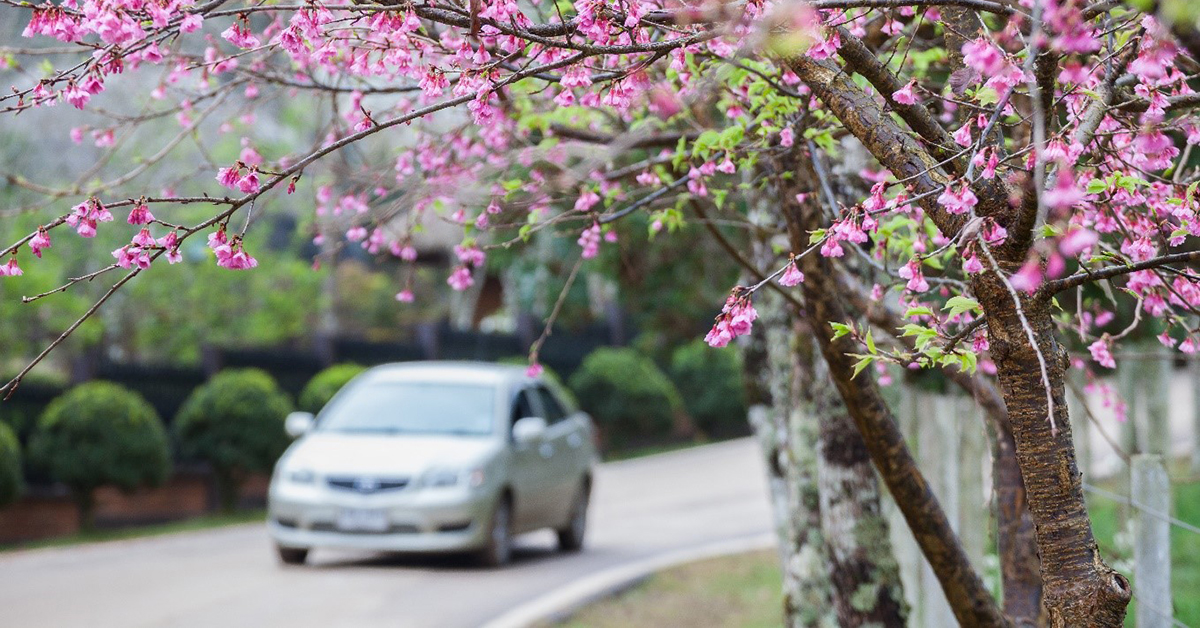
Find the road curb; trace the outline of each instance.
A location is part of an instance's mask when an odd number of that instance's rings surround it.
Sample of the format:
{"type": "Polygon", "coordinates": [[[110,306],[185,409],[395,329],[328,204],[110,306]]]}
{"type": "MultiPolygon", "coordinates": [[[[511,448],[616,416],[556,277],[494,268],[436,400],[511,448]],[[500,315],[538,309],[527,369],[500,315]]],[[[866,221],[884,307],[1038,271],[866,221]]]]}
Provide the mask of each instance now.
{"type": "Polygon", "coordinates": [[[484,624],[481,628],[524,628],[538,622],[562,619],[589,603],[615,594],[664,569],[696,561],[777,547],[777,537],[771,532],[719,541],[691,548],[669,552],[603,570],[573,582],[523,604],[484,624]]]}

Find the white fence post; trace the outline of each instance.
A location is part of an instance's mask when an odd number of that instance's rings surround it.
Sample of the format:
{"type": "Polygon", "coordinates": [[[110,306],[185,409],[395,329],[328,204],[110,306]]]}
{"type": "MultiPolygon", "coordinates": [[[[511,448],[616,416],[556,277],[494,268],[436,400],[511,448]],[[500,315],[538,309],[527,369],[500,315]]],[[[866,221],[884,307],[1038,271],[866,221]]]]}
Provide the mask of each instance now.
{"type": "Polygon", "coordinates": [[[1147,351],[1147,355],[1137,370],[1141,375],[1144,382],[1139,391],[1144,394],[1144,420],[1140,427],[1141,433],[1139,452],[1170,456],[1169,433],[1170,385],[1173,371],[1170,350],[1156,341],[1154,348],[1147,351]]]}
{"type": "Polygon", "coordinates": [[[1167,518],[1170,512],[1170,483],[1162,456],[1154,454],[1137,454],[1132,457],[1131,470],[1131,508],[1134,525],[1134,586],[1137,603],[1136,624],[1137,628],[1171,628],[1173,615],[1171,587],[1170,524],[1167,518]]]}
{"type": "Polygon", "coordinates": [[[1085,481],[1091,481],[1095,479],[1092,472],[1091,434],[1091,426],[1084,410],[1084,401],[1076,394],[1077,390],[1082,393],[1084,389],[1084,372],[1079,369],[1071,369],[1067,374],[1070,384],[1066,391],[1066,395],[1072,427],[1073,439],[1076,446],[1078,464],[1085,481]]]}
{"type": "Polygon", "coordinates": [[[1193,435],[1192,466],[1193,472],[1200,472],[1200,354],[1191,354],[1190,359],[1190,371],[1192,387],[1192,413],[1193,435]]]}

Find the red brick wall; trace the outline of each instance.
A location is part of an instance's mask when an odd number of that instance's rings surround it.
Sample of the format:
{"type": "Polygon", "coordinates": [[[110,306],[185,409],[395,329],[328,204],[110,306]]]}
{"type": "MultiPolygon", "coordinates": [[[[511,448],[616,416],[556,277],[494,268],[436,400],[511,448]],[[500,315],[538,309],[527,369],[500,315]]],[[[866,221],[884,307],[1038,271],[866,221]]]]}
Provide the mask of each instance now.
{"type": "MultiPolygon", "coordinates": [[[[163,487],[139,489],[128,494],[111,487],[99,488],[95,494],[97,527],[110,528],[191,518],[211,512],[215,501],[211,494],[211,476],[203,473],[188,472],[175,474],[163,487]]],[[[0,545],[68,535],[78,532],[78,515],[74,504],[68,495],[55,496],[27,495],[12,505],[0,509],[0,545]]],[[[265,503],[269,477],[257,474],[248,479],[243,487],[239,502],[244,506],[258,507],[265,503]]]]}

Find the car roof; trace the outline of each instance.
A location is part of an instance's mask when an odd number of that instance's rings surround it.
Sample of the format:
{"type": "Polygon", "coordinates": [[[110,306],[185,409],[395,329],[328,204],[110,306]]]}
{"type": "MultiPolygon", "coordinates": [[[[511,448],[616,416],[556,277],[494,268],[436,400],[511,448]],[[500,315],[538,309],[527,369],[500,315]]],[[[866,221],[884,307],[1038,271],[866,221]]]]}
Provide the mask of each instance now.
{"type": "Polygon", "coordinates": [[[387,364],[371,368],[361,376],[362,380],[373,382],[430,382],[487,384],[492,385],[509,384],[521,381],[533,381],[526,373],[527,366],[467,361],[416,361],[387,364]]]}

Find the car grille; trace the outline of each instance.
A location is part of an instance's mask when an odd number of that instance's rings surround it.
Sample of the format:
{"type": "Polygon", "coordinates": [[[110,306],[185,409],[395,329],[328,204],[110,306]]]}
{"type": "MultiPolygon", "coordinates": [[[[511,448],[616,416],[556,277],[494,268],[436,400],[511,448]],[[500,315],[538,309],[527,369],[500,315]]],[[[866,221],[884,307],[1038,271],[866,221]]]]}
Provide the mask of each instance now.
{"type": "Polygon", "coordinates": [[[340,530],[335,524],[326,522],[316,522],[312,524],[310,530],[318,532],[337,532],[343,534],[378,535],[379,534],[415,534],[421,531],[416,525],[406,524],[391,524],[387,530],[377,531],[352,531],[340,530]]]}
{"type": "Polygon", "coordinates": [[[382,478],[359,476],[331,476],[326,479],[327,485],[332,489],[352,491],[362,494],[371,494],[380,492],[400,490],[406,487],[409,483],[409,478],[382,478]]]}

